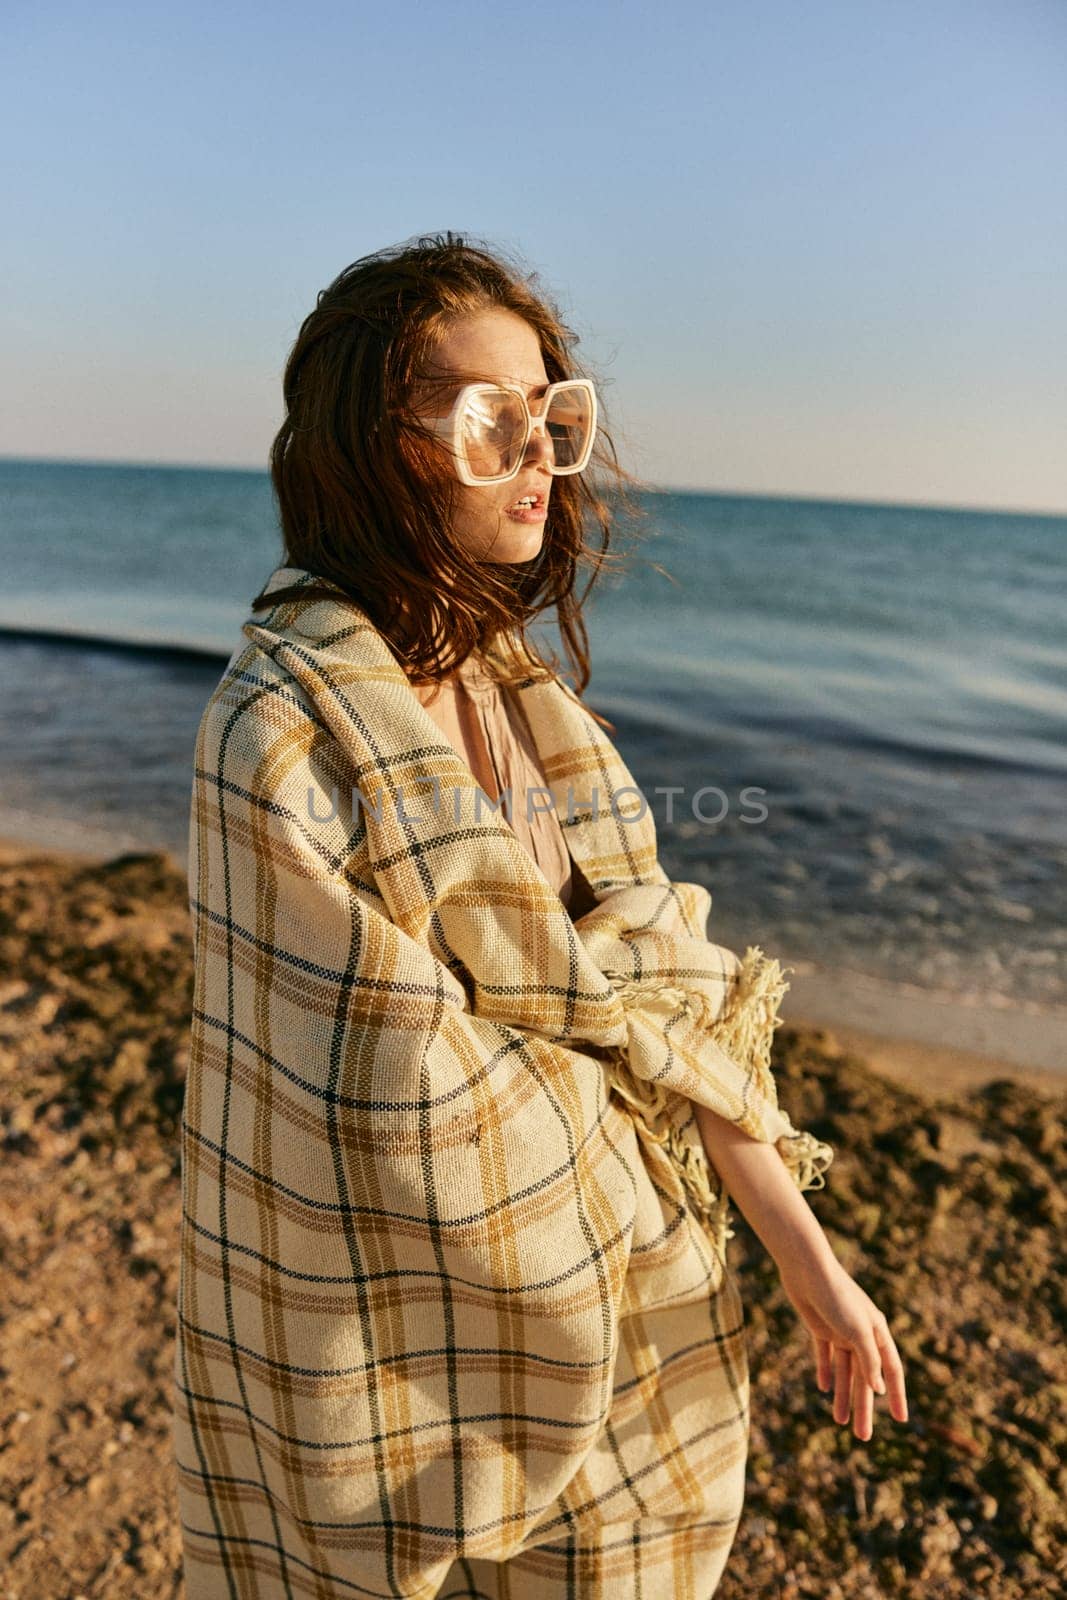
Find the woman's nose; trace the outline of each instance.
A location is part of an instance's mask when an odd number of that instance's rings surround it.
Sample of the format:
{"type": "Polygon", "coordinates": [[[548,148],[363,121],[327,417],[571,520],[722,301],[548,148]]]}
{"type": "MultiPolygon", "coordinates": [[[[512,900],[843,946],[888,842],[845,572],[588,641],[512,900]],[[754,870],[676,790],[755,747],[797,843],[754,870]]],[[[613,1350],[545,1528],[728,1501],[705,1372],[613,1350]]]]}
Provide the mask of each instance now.
{"type": "Polygon", "coordinates": [[[551,464],[554,459],[554,447],[553,442],[544,425],[543,411],[542,414],[533,416],[533,426],[527,446],[525,458],[528,462],[544,462],[551,464]]]}

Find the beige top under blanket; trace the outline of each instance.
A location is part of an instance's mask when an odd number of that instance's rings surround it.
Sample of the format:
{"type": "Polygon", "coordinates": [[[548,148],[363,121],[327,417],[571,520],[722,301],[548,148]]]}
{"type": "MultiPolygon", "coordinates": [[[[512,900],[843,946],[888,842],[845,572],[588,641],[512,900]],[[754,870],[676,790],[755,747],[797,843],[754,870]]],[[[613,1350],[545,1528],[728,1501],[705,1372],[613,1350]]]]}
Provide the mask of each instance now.
{"type": "Polygon", "coordinates": [[[473,769],[489,801],[499,805],[500,812],[575,918],[595,903],[591,890],[570,856],[550,801],[550,792],[530,729],[515,698],[474,654],[439,685],[412,684],[414,692],[436,724],[473,769]]]}

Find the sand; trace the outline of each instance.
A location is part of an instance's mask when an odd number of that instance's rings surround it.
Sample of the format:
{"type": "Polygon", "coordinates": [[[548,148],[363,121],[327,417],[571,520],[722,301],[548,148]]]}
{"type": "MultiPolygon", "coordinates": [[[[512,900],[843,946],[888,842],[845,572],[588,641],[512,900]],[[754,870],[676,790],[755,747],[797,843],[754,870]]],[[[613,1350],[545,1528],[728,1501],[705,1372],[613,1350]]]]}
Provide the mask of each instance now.
{"type": "MultiPolygon", "coordinates": [[[[783,1105],[836,1149],[826,1188],[807,1195],[839,1258],[885,1312],[905,1364],[911,1420],[897,1425],[878,1401],[873,1438],[865,1444],[830,1417],[830,1398],[817,1392],[808,1334],[780,1290],[773,1265],[739,1216],[731,1249],[743,1296],[752,1376],[752,1420],[745,1514],[717,1600],[750,1596],[1040,1596],[1061,1593],[1067,1572],[1067,1363],[1063,1343],[1067,1081],[1046,1066],[858,1026],[849,1012],[828,1023],[815,986],[776,1036],[775,1065],[783,1105]]],[[[110,858],[40,851],[0,840],[0,1106],[5,1150],[0,1176],[3,1317],[0,1332],[0,1594],[7,1600],[177,1596],[182,1593],[170,1433],[170,1381],[178,1268],[179,1134],[193,976],[184,867],[160,851],[110,858]]]]}

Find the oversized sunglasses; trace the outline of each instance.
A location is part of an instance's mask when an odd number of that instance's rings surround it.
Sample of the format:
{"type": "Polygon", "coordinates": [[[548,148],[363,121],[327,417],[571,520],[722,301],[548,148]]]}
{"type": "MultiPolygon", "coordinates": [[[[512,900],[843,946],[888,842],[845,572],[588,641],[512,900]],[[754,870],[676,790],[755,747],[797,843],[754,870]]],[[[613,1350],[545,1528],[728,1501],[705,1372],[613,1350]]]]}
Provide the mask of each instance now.
{"type": "Polygon", "coordinates": [[[423,419],[425,427],[448,443],[460,481],[469,486],[506,482],[519,474],[531,436],[537,428],[544,431],[551,445],[551,459],[546,462],[552,475],[568,475],[584,470],[593,449],[597,420],[597,401],[593,383],[585,379],[558,381],[547,388],[540,412],[534,417],[522,389],[484,382],[468,384],[460,390],[447,416],[423,419]]]}

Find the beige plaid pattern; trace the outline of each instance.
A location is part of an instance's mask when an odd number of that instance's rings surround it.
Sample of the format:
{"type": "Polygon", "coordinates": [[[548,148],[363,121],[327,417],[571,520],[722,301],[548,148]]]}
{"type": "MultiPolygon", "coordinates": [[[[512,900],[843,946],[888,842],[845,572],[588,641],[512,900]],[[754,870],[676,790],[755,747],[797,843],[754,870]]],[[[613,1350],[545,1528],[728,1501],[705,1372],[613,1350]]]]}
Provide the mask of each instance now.
{"type": "MultiPolygon", "coordinates": [[[[691,1102],[704,1104],[777,1147],[799,1187],[819,1186],[833,1150],[793,1125],[777,1102],[768,1049],[785,983],[777,964],[751,948],[743,960],[705,936],[711,896],[701,885],[671,882],[659,866],[654,821],[616,749],[574,694],[557,680],[521,684],[522,703],[568,846],[598,898],[577,923],[419,702],[383,637],[351,604],[311,599],[280,604],[251,620],[200,721],[192,795],[189,874],[195,957],[192,1045],[182,1128],[183,1227],[175,1376],[174,1442],[189,1597],[434,1596],[462,1579],[461,1562],[515,1563],[516,1594],[615,1593],[629,1526],[642,1525],[650,1596],[716,1581],[740,1515],[748,1432],[748,1379],[740,1301],[726,1262],[727,1194],[703,1154],[691,1102]],[[673,1518],[674,1542],[651,1530],[673,1518]]],[[[278,567],[270,586],[312,581],[300,568],[278,567]]]]}

